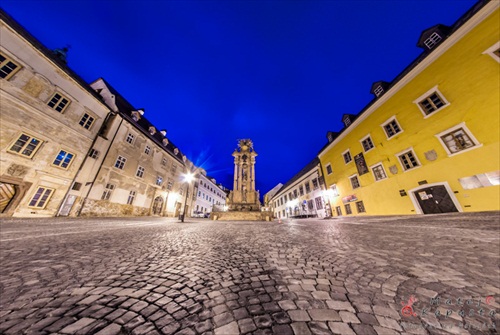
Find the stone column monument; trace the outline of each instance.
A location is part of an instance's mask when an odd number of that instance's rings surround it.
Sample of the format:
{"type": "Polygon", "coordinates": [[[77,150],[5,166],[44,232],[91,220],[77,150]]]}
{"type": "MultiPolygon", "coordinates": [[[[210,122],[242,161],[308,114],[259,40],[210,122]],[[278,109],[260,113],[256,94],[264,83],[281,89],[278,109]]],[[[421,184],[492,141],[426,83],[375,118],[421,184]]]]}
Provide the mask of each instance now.
{"type": "Polygon", "coordinates": [[[260,209],[259,192],[255,190],[255,158],[257,154],[253,148],[253,142],[249,139],[239,140],[238,147],[233,153],[234,161],[234,175],[233,190],[229,196],[229,211],[259,211],[260,209]]]}
{"type": "Polygon", "coordinates": [[[272,212],[262,212],[259,197],[259,192],[255,188],[255,166],[257,154],[253,147],[253,142],[249,139],[242,139],[238,141],[238,146],[232,155],[234,158],[234,170],[233,189],[229,194],[227,203],[228,211],[222,212],[212,212],[211,217],[214,220],[257,221],[268,220],[272,220],[272,212]]]}

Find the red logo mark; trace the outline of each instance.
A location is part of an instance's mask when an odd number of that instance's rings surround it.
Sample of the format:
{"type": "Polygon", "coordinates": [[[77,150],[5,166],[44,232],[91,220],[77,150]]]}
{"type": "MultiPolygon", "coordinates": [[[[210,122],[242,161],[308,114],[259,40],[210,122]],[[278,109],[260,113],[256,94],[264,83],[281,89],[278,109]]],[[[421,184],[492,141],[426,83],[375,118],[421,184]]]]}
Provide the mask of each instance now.
{"type": "Polygon", "coordinates": [[[418,316],[417,315],[413,310],[413,304],[419,300],[414,297],[416,296],[411,295],[407,303],[406,303],[402,301],[401,303],[403,306],[402,310],[401,311],[402,315],[406,317],[414,316],[418,316]]]}
{"type": "Polygon", "coordinates": [[[487,296],[485,300],[486,304],[488,304],[489,305],[493,303],[495,299],[494,298],[493,296],[487,296]]]}

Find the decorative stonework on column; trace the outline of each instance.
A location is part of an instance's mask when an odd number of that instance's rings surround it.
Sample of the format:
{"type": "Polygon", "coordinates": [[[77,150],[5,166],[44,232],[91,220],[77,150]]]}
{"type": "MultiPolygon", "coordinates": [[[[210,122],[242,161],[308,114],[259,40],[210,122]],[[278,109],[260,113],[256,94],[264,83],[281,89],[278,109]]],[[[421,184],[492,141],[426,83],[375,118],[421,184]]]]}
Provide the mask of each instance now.
{"type": "Polygon", "coordinates": [[[251,211],[260,210],[259,192],[255,190],[255,158],[257,155],[253,147],[253,142],[249,139],[241,139],[238,143],[238,147],[233,153],[235,167],[234,170],[234,175],[233,190],[229,196],[229,211],[251,211]]]}

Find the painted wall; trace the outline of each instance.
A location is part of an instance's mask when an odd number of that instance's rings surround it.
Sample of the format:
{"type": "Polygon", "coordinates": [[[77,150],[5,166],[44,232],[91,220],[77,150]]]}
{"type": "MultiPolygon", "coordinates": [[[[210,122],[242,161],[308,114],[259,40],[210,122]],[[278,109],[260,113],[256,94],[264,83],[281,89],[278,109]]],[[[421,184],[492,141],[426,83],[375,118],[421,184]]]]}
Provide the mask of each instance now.
{"type": "MultiPolygon", "coordinates": [[[[414,214],[422,212],[412,192],[433,184],[441,184],[449,186],[450,195],[456,203],[458,211],[479,211],[498,210],[500,202],[498,180],[496,186],[469,189],[465,189],[458,179],[486,173],[498,173],[500,164],[499,153],[500,70],[498,61],[484,52],[500,40],[498,3],[491,3],[478,14],[486,17],[473,27],[473,18],[439,46],[418,66],[389,91],[319,155],[323,167],[330,163],[334,172],[329,175],[323,170],[328,187],[335,185],[339,194],[331,199],[333,207],[340,206],[345,214],[343,198],[352,195],[363,202],[366,212],[361,214],[414,214]],[[478,142],[474,147],[452,155],[448,154],[444,146],[436,135],[458,125],[465,125],[478,142]],[[381,162],[388,178],[376,182],[370,167],[368,173],[358,176],[361,187],[353,189],[349,177],[358,173],[355,162],[345,163],[341,153],[349,149],[352,157],[362,152],[368,167],[381,162]],[[435,86],[450,105],[425,117],[414,101],[435,86]],[[419,167],[405,171],[396,155],[409,148],[413,149],[420,163],[419,167]],[[403,131],[389,139],[381,125],[394,115],[403,131]],[[360,140],[368,135],[372,137],[375,148],[367,152],[363,151],[360,140]],[[399,190],[403,190],[408,194],[402,197],[399,190]],[[427,181],[427,186],[418,184],[427,181]],[[454,41],[461,34],[465,35],[454,41]]],[[[353,203],[353,215],[358,214],[353,203]]]]}

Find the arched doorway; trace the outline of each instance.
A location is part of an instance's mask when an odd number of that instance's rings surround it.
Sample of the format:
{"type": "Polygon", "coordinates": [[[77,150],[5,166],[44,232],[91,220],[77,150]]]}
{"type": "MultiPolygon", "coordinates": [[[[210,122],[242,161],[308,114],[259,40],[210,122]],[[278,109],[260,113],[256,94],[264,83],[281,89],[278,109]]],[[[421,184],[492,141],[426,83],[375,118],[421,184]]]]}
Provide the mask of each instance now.
{"type": "Polygon", "coordinates": [[[154,200],[153,204],[153,208],[152,209],[153,215],[161,215],[162,210],[163,206],[163,199],[161,196],[157,196],[154,200]]]}
{"type": "Polygon", "coordinates": [[[15,185],[8,183],[0,183],[0,213],[4,213],[7,208],[14,198],[16,194],[16,190],[15,185]]]}

